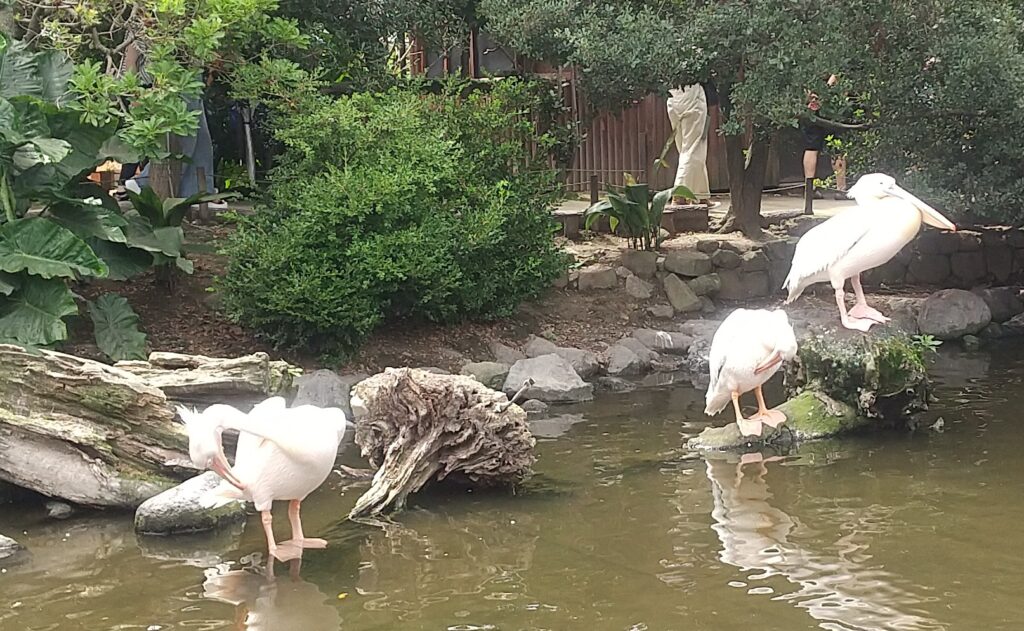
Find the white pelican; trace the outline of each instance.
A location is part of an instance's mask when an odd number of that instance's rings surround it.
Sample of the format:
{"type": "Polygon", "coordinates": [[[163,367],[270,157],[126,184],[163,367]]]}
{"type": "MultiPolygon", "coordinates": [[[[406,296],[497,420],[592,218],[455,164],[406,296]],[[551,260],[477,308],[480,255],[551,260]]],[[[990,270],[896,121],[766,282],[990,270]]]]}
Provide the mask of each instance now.
{"type": "Polygon", "coordinates": [[[736,309],[724,320],[713,337],[709,358],[710,382],[706,395],[706,414],[714,415],[725,409],[731,398],[736,414],[736,422],[744,436],[761,436],[763,422],[775,428],[786,420],[784,413],[766,408],[761,386],[777,372],[783,361],[793,360],[798,350],[795,334],[784,311],[736,309]],[[759,411],[748,420],[743,417],[739,403],[740,395],[751,390],[755,392],[759,411]]]}
{"type": "Polygon", "coordinates": [[[867,305],[860,279],[861,273],[889,261],[917,234],[923,222],[938,228],[955,231],[955,225],[937,211],[896,184],[895,179],[885,174],[876,173],[862,176],[848,192],[848,196],[856,200],[859,206],[839,213],[807,232],[797,244],[789,274],[784,284],[789,293],[785,303],[792,303],[809,285],[828,280],[834,289],[842,323],[847,328],[866,331],[874,324],[887,322],[888,318],[867,305]],[[856,305],[847,313],[844,289],[846,279],[850,279],[856,296],[856,305]]]}
{"type": "Polygon", "coordinates": [[[331,472],[347,423],[344,412],[336,408],[322,408],[306,405],[288,409],[283,398],[273,397],[259,404],[248,415],[229,405],[215,404],[201,413],[181,407],[177,409],[187,428],[191,461],[196,467],[213,469],[225,480],[204,499],[207,504],[216,505],[237,501],[251,501],[260,512],[270,554],[282,561],[297,557],[303,548],[326,548],[325,540],[304,537],[300,516],[301,501],[322,484],[331,472]],[[292,539],[278,546],[273,535],[271,509],[274,500],[289,500],[289,518],[292,529],[292,539]],[[234,468],[229,466],[223,450],[221,435],[225,429],[239,430],[234,468]],[[287,545],[291,550],[286,553],[279,548],[287,545]]]}

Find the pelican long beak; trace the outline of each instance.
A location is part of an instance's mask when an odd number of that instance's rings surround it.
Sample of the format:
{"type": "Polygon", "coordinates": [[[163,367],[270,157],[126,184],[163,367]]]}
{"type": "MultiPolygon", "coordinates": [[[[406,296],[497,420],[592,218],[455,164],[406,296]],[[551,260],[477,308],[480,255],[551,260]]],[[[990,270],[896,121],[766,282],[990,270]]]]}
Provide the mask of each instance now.
{"type": "Polygon", "coordinates": [[[922,214],[923,222],[937,228],[956,232],[956,226],[939,212],[912,194],[895,184],[890,190],[891,193],[909,202],[917,208],[922,214]]]}
{"type": "Polygon", "coordinates": [[[783,358],[780,352],[776,350],[772,352],[772,354],[757,366],[754,369],[755,374],[760,374],[775,366],[783,361],[783,358]]]}
{"type": "Polygon", "coordinates": [[[240,490],[244,491],[246,486],[236,477],[228,463],[226,458],[222,451],[210,462],[210,468],[221,477],[240,490]]]}

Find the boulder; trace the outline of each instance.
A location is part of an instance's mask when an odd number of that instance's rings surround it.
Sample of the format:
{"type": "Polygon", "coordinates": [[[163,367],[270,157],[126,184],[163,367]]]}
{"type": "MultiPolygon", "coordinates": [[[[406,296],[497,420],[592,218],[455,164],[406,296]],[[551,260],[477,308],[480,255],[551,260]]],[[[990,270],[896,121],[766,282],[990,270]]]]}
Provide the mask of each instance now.
{"type": "Polygon", "coordinates": [[[792,259],[797,243],[799,239],[794,237],[784,239],[778,239],[769,241],[764,244],[764,250],[770,260],[783,262],[788,266],[792,259]]]}
{"type": "Polygon", "coordinates": [[[1021,296],[1021,289],[1017,287],[994,287],[996,288],[976,289],[972,292],[981,297],[989,307],[992,322],[999,323],[1005,322],[1015,316],[1024,312],[1024,303],[1021,296]]]}
{"type": "Polygon", "coordinates": [[[533,358],[551,354],[555,354],[565,359],[582,378],[586,379],[600,371],[600,363],[597,355],[591,352],[574,348],[560,347],[543,338],[532,336],[524,348],[528,358],[533,358]]]}
{"type": "Polygon", "coordinates": [[[786,415],[787,421],[777,429],[764,424],[761,436],[743,436],[734,420],[723,427],[708,427],[687,442],[687,447],[699,451],[743,450],[779,446],[788,446],[801,441],[823,438],[853,431],[869,425],[870,421],[857,413],[855,408],[815,391],[805,391],[775,408],[786,415]]]}
{"type": "Polygon", "coordinates": [[[556,344],[542,337],[531,335],[528,339],[523,349],[526,356],[520,359],[538,357],[544,355],[555,353],[558,348],[556,344]]]}
{"type": "Polygon", "coordinates": [[[496,362],[475,362],[464,365],[459,374],[470,376],[489,388],[496,390],[501,390],[510,369],[510,365],[496,362]]]}
{"type": "Polygon", "coordinates": [[[654,285],[636,276],[630,276],[626,278],[625,287],[626,293],[632,297],[641,300],[646,300],[653,296],[655,289],[654,285]]]}
{"type": "Polygon", "coordinates": [[[621,279],[625,279],[634,276],[634,275],[629,269],[621,265],[615,268],[616,276],[621,279]]]}
{"type": "Polygon", "coordinates": [[[240,399],[246,400],[285,394],[291,390],[294,378],[301,371],[283,361],[271,361],[266,353],[260,352],[237,358],[217,358],[173,353],[153,352],[147,361],[124,361],[116,363],[115,367],[137,376],[150,385],[159,389],[171,400],[196,404],[222,403],[240,399]]]}
{"type": "Polygon", "coordinates": [[[14,559],[25,552],[25,547],[13,539],[0,534],[0,563],[14,559]]]}
{"type": "Polygon", "coordinates": [[[717,308],[714,302],[707,296],[700,296],[701,304],[701,313],[705,315],[715,314],[717,308]]]}
{"type": "Polygon", "coordinates": [[[687,313],[700,310],[701,304],[699,298],[687,284],[674,274],[669,274],[663,279],[663,284],[670,303],[676,312],[687,313]]]}
{"type": "Polygon", "coordinates": [[[657,270],[657,263],[658,257],[657,253],[639,250],[628,249],[623,251],[621,261],[622,265],[638,277],[645,279],[653,278],[657,270]]]}
{"type": "Polygon", "coordinates": [[[638,356],[644,369],[648,368],[651,362],[655,361],[659,357],[658,353],[652,350],[637,339],[633,337],[624,337],[617,342],[618,345],[622,345],[631,350],[638,356]]]}
{"type": "Polygon", "coordinates": [[[742,259],[740,255],[735,252],[724,249],[716,251],[711,258],[714,267],[724,269],[734,269],[738,267],[742,264],[742,259]]]}
{"type": "Polygon", "coordinates": [[[526,354],[516,349],[496,341],[489,343],[489,349],[493,357],[496,362],[511,365],[520,360],[527,358],[526,354]]]}
{"type": "Polygon", "coordinates": [[[687,282],[688,285],[695,295],[700,296],[710,296],[718,293],[721,287],[721,279],[717,273],[711,273],[693,279],[687,282]]]}
{"type": "Polygon", "coordinates": [[[688,277],[697,277],[712,272],[712,265],[710,257],[706,254],[695,250],[681,250],[671,252],[666,255],[665,266],[666,271],[688,277]]]}
{"type": "Polygon", "coordinates": [[[944,340],[959,338],[965,335],[975,335],[985,328],[992,320],[992,315],[988,305],[982,297],[968,291],[956,289],[945,289],[930,295],[923,303],[918,318],[918,323],[921,333],[931,335],[944,340]]]}
{"type": "Polygon", "coordinates": [[[650,329],[638,329],[632,332],[632,337],[638,340],[646,347],[654,351],[678,355],[686,355],[689,348],[693,341],[691,337],[679,332],[669,332],[650,329]]]}
{"type": "Polygon", "coordinates": [[[187,437],[164,393],[133,374],[101,363],[46,350],[28,352],[17,346],[0,345],[0,479],[49,497],[89,506],[134,509],[143,501],[176,484],[178,480],[194,472],[187,458],[187,437]]]}
{"type": "Polygon", "coordinates": [[[717,297],[721,299],[735,301],[741,301],[768,296],[771,292],[768,273],[764,271],[744,272],[737,270],[721,270],[719,275],[721,286],[717,297]]]}
{"type": "Polygon", "coordinates": [[[621,344],[615,344],[608,349],[605,354],[605,359],[607,366],[606,370],[611,377],[621,376],[636,376],[641,374],[644,370],[644,364],[638,354],[631,349],[621,344]]]}
{"type": "Polygon", "coordinates": [[[703,239],[697,242],[697,247],[698,251],[710,255],[712,254],[720,248],[722,242],[716,239],[703,239]]]}
{"type": "Polygon", "coordinates": [[[303,374],[296,379],[297,393],[291,406],[312,405],[320,407],[336,407],[342,409],[345,413],[347,418],[352,419],[352,412],[350,402],[350,393],[352,386],[370,376],[364,373],[358,373],[339,375],[331,370],[321,369],[308,374],[303,374]]]}
{"type": "Polygon", "coordinates": [[[520,407],[529,414],[538,414],[547,411],[549,407],[548,404],[536,399],[531,399],[520,404],[520,407]]]}
{"type": "Polygon", "coordinates": [[[740,269],[745,272],[767,271],[769,267],[769,262],[768,258],[762,250],[752,250],[741,255],[741,262],[740,269]]]}
{"type": "Polygon", "coordinates": [[[647,312],[653,317],[661,319],[670,319],[674,316],[675,312],[674,308],[670,305],[666,304],[660,304],[656,305],[647,306],[647,312]]]}
{"type": "Polygon", "coordinates": [[[579,270],[578,289],[581,291],[585,291],[616,288],[618,285],[618,278],[613,268],[603,265],[592,265],[579,270]]]}
{"type": "Polygon", "coordinates": [[[238,523],[247,519],[244,503],[236,501],[229,502],[221,506],[211,508],[203,506],[202,497],[220,485],[222,480],[215,472],[209,471],[190,479],[177,486],[151,498],[140,505],[135,514],[134,527],[140,534],[163,535],[209,531],[225,525],[238,523]]]}
{"type": "Polygon", "coordinates": [[[46,502],[44,506],[47,511],[48,518],[62,520],[70,518],[73,514],[74,510],[69,504],[62,502],[50,500],[46,502]]]}
{"type": "Polygon", "coordinates": [[[524,392],[522,396],[547,402],[573,402],[586,401],[593,398],[593,387],[582,380],[572,367],[570,363],[560,356],[554,353],[518,361],[512,366],[506,379],[503,389],[510,396],[518,391],[526,381],[533,379],[533,383],[524,392]]]}

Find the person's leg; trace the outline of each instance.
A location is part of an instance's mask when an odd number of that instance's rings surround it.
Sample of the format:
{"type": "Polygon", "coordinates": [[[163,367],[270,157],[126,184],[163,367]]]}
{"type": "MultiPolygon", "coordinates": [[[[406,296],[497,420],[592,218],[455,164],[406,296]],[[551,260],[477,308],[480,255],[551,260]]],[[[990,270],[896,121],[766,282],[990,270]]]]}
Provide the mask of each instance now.
{"type": "MultiPolygon", "coordinates": [[[[710,196],[706,165],[706,157],[707,149],[705,132],[707,111],[705,96],[702,88],[697,84],[683,90],[674,105],[675,122],[674,127],[677,148],[679,152],[679,161],[674,186],[683,186],[690,190],[697,198],[707,200],[710,196]]],[[[686,203],[682,197],[673,197],[673,204],[686,203]]]]}
{"type": "Polygon", "coordinates": [[[814,187],[814,181],[817,169],[818,157],[824,146],[825,130],[815,125],[804,125],[802,129],[804,144],[803,166],[804,174],[804,215],[813,215],[813,200],[816,194],[814,187]]]}

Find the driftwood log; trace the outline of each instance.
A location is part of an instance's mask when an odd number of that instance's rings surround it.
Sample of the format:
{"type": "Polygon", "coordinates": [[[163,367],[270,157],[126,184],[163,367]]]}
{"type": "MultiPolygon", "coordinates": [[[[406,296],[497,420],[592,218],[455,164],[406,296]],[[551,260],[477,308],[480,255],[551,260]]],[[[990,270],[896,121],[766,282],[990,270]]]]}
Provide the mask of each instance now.
{"type": "Polygon", "coordinates": [[[528,428],[525,413],[519,406],[510,404],[505,394],[495,392],[468,376],[440,375],[414,369],[389,369],[354,386],[352,402],[355,419],[355,441],[376,471],[370,487],[357,502],[350,514],[351,518],[367,517],[403,507],[409,495],[419,490],[430,481],[458,477],[478,486],[514,485],[528,476],[535,459],[533,452],[535,441],[528,428]]]}
{"type": "Polygon", "coordinates": [[[96,362],[50,351],[29,352],[16,346],[0,345],[0,479],[42,494],[85,505],[104,507],[133,507],[170,486],[189,473],[187,458],[187,438],[162,392],[131,373],[96,362]]]}

